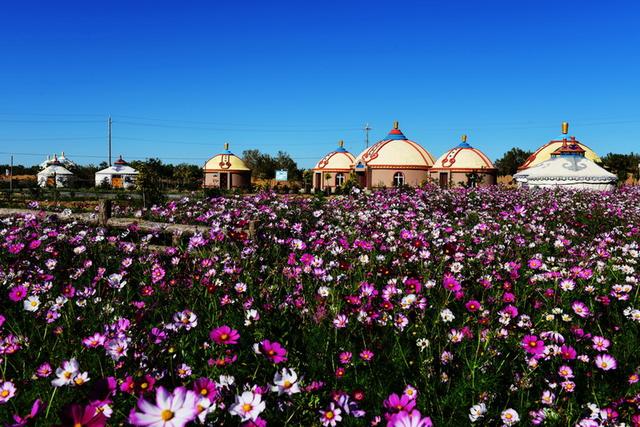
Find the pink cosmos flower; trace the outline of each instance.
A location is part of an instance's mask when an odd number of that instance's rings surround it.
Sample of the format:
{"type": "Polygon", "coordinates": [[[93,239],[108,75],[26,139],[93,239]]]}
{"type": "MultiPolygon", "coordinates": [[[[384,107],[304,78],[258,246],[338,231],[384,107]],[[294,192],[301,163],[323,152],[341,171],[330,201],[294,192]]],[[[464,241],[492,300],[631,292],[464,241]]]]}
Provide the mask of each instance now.
{"type": "Polygon", "coordinates": [[[32,419],[36,417],[40,410],[42,406],[42,400],[36,399],[33,404],[29,414],[23,417],[16,414],[13,415],[14,423],[10,427],[23,427],[28,425],[32,419]]]}
{"type": "Polygon", "coordinates": [[[216,383],[208,378],[203,377],[196,380],[193,386],[194,392],[199,396],[205,397],[213,401],[216,397],[218,393],[216,383]]]}
{"type": "Polygon", "coordinates": [[[16,389],[13,383],[9,381],[6,381],[1,384],[0,385],[0,404],[4,404],[6,403],[15,395],[16,389]]]}
{"type": "Polygon", "coordinates": [[[50,376],[53,372],[51,365],[47,362],[45,362],[37,368],[36,373],[37,377],[44,378],[50,376]]]}
{"type": "Polygon", "coordinates": [[[364,361],[370,361],[373,359],[374,355],[374,354],[371,350],[365,349],[360,352],[360,358],[364,361]]]}
{"type": "Polygon", "coordinates": [[[429,417],[423,417],[418,410],[413,410],[412,412],[402,411],[398,413],[393,415],[387,422],[387,427],[432,427],[433,423],[429,417]]]}
{"type": "Polygon", "coordinates": [[[606,351],[609,347],[611,342],[607,339],[601,336],[594,336],[592,339],[593,344],[592,348],[596,350],[602,352],[606,351]]]}
{"type": "Polygon", "coordinates": [[[583,303],[579,301],[576,301],[572,303],[572,308],[575,313],[580,317],[584,318],[589,317],[590,313],[591,315],[589,308],[583,303]]]}
{"type": "Polygon", "coordinates": [[[528,262],[529,267],[534,270],[539,269],[542,265],[542,261],[538,259],[534,258],[535,259],[530,259],[528,262]]]}
{"type": "Polygon", "coordinates": [[[137,411],[135,407],[130,411],[128,422],[135,426],[164,427],[183,427],[197,417],[198,412],[197,405],[197,396],[193,391],[187,390],[183,387],[176,388],[173,393],[169,393],[164,387],[159,387],[156,393],[156,399],[155,404],[147,401],[143,398],[140,398],[137,403],[137,411]]]}
{"type": "Polygon", "coordinates": [[[214,329],[210,332],[210,337],[216,344],[223,345],[232,345],[237,344],[240,337],[240,335],[237,330],[233,329],[226,325],[224,325],[214,329]]]}
{"type": "Polygon", "coordinates": [[[277,342],[272,342],[268,340],[264,340],[259,343],[257,353],[265,355],[272,363],[278,364],[282,362],[287,360],[287,350],[283,347],[277,342]]]}
{"type": "Polygon", "coordinates": [[[559,367],[558,371],[558,375],[566,379],[572,378],[574,377],[573,373],[572,368],[566,365],[563,365],[559,367]]]}
{"type": "Polygon", "coordinates": [[[535,356],[539,356],[543,354],[545,349],[545,345],[543,341],[538,339],[537,335],[527,335],[522,339],[521,343],[526,352],[535,356]]]}
{"type": "Polygon", "coordinates": [[[341,364],[345,365],[350,363],[352,358],[352,353],[350,352],[341,352],[339,355],[339,360],[341,364]]]}
{"type": "Polygon", "coordinates": [[[616,369],[617,367],[617,363],[614,357],[608,354],[598,354],[595,359],[595,365],[599,368],[606,371],[616,369]]]}
{"type": "Polygon", "coordinates": [[[326,410],[321,410],[320,413],[321,417],[320,420],[325,427],[329,426],[333,427],[337,426],[335,425],[342,420],[341,412],[343,411],[332,402],[326,410]]]}

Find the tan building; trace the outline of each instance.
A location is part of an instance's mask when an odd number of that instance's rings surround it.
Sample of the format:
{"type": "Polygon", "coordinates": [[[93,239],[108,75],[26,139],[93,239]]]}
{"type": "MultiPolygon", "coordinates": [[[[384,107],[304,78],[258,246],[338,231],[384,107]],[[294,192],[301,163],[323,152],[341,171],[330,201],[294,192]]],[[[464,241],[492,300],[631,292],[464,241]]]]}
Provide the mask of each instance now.
{"type": "Polygon", "coordinates": [[[334,191],[336,187],[340,187],[348,180],[352,170],[351,168],[355,161],[355,157],[345,149],[343,141],[340,141],[338,147],[333,151],[324,156],[313,168],[313,186],[314,190],[325,190],[334,191]]]}
{"type": "Polygon", "coordinates": [[[429,170],[435,162],[433,156],[419,144],[408,139],[400,130],[396,121],[394,127],[385,138],[366,149],[356,157],[352,167],[361,185],[368,188],[401,186],[403,185],[418,186],[429,178],[429,170]]]}
{"type": "Polygon", "coordinates": [[[463,186],[470,187],[495,185],[497,180],[497,169],[486,155],[479,150],[468,144],[466,135],[464,135],[460,144],[443,154],[434,164],[429,173],[432,181],[436,183],[442,188],[450,188],[463,186]]]}
{"type": "Polygon", "coordinates": [[[232,189],[241,188],[248,188],[251,184],[251,170],[245,165],[244,161],[229,151],[229,147],[226,142],[223,152],[214,156],[207,161],[204,166],[204,178],[203,187],[208,188],[232,189]]]}

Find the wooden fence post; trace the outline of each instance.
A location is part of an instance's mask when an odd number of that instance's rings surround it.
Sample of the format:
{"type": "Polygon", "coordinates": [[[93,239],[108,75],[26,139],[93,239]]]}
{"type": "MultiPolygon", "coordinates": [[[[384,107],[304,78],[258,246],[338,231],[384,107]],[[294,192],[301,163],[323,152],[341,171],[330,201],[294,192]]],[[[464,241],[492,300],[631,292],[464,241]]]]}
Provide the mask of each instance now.
{"type": "Polygon", "coordinates": [[[111,200],[104,199],[99,201],[98,221],[99,225],[106,227],[109,219],[111,218],[111,200]]]}

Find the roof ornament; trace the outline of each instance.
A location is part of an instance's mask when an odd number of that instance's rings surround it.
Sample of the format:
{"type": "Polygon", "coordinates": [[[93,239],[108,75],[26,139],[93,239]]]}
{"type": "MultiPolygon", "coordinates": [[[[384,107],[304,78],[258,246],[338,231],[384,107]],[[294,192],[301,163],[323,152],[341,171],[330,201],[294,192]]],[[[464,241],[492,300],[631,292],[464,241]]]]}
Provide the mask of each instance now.
{"type": "Polygon", "coordinates": [[[224,148],[225,150],[229,150],[229,143],[227,142],[228,143],[224,143],[224,148]]]}
{"type": "Polygon", "coordinates": [[[466,143],[467,141],[467,135],[465,134],[463,135],[462,135],[461,139],[463,143],[466,143]]]}
{"type": "Polygon", "coordinates": [[[563,122],[562,125],[562,134],[566,135],[568,134],[568,130],[569,126],[568,122],[563,122]]]}
{"type": "Polygon", "coordinates": [[[344,142],[345,141],[341,140],[339,142],[339,147],[343,148],[344,146],[344,142]]]}
{"type": "Polygon", "coordinates": [[[399,123],[396,119],[396,121],[394,121],[394,129],[397,129],[395,130],[399,129],[399,123]]]}

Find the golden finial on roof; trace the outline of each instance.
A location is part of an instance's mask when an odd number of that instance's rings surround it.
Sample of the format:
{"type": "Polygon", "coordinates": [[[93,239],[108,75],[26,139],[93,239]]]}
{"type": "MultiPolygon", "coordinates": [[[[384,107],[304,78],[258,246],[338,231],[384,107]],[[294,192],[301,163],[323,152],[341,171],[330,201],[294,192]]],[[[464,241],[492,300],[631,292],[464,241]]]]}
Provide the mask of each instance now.
{"type": "Polygon", "coordinates": [[[229,149],[229,143],[225,143],[224,145],[224,149],[227,150],[229,149]]]}
{"type": "Polygon", "coordinates": [[[344,142],[345,141],[341,140],[339,142],[339,147],[344,147],[344,142]]]}
{"type": "Polygon", "coordinates": [[[568,122],[563,122],[562,125],[562,132],[564,135],[568,134],[568,129],[569,125],[568,122]]]}
{"type": "Polygon", "coordinates": [[[394,129],[399,129],[399,123],[398,121],[394,121],[394,129]]]}
{"type": "Polygon", "coordinates": [[[463,135],[462,135],[461,139],[463,143],[466,143],[467,141],[467,135],[465,134],[463,135]]]}

